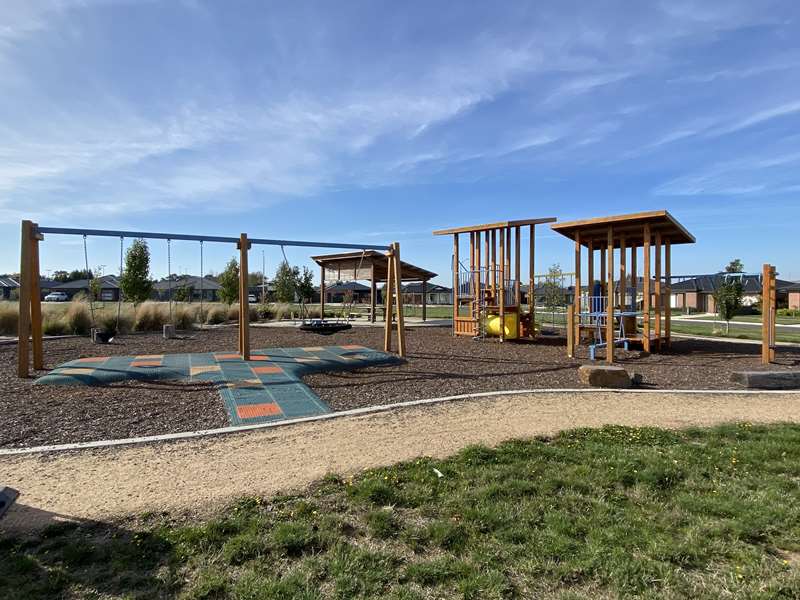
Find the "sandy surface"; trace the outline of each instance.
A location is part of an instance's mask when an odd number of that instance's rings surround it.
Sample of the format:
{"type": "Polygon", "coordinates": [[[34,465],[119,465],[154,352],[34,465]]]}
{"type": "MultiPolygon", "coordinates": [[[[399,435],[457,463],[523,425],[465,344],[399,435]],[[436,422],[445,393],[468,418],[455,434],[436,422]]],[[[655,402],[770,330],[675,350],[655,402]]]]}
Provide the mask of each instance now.
{"type": "Polygon", "coordinates": [[[613,393],[592,391],[584,393],[559,393],[456,401],[355,417],[348,417],[187,441],[44,455],[0,456],[0,482],[23,492],[18,502],[0,524],[2,530],[21,530],[41,527],[61,518],[108,520],[154,511],[207,515],[236,497],[299,490],[330,472],[345,474],[421,456],[445,457],[472,443],[495,445],[503,440],[553,433],[561,429],[605,424],[650,425],[672,428],[736,421],[764,422],[800,421],[800,394],[757,394],[613,393]]]}

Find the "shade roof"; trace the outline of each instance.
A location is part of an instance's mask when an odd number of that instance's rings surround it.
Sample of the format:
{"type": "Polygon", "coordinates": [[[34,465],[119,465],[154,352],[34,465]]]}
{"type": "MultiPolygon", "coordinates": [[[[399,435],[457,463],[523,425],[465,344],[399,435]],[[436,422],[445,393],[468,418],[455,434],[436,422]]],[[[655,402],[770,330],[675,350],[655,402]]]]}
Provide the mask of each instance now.
{"type": "MultiPolygon", "coordinates": [[[[371,269],[376,282],[386,281],[388,274],[388,263],[386,254],[372,250],[361,252],[354,252],[315,256],[310,257],[320,266],[332,271],[342,271],[371,269]]],[[[425,281],[434,278],[437,274],[423,268],[408,263],[401,260],[402,281],[425,281]]]]}
{"type": "Polygon", "coordinates": [[[550,226],[553,230],[573,240],[579,237],[582,245],[587,247],[591,243],[596,247],[605,247],[607,243],[609,226],[613,228],[613,241],[615,247],[619,247],[623,236],[627,247],[644,245],[644,226],[649,223],[651,230],[651,243],[654,242],[656,234],[660,232],[662,242],[668,241],[672,244],[684,244],[695,243],[696,239],[666,210],[653,211],[588,219],[560,223],[550,226]]]}
{"type": "Polygon", "coordinates": [[[447,235],[461,233],[469,233],[522,226],[550,223],[556,222],[558,218],[552,217],[520,220],[498,222],[479,225],[465,226],[441,230],[434,231],[432,235],[447,235]]]}

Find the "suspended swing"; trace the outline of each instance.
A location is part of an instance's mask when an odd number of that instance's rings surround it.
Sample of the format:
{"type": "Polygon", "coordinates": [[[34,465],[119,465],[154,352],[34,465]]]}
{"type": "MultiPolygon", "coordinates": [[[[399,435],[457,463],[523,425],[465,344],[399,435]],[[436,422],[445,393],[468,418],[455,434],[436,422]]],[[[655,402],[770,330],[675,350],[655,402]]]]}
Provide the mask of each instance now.
{"type": "MultiPolygon", "coordinates": [[[[303,303],[302,307],[304,314],[304,318],[302,323],[299,327],[301,331],[323,335],[330,335],[351,329],[353,327],[350,321],[350,316],[354,300],[352,295],[348,301],[344,302],[338,318],[334,321],[327,321],[322,313],[319,319],[307,319],[307,314],[303,303]]],[[[366,250],[362,250],[362,254],[357,268],[354,273],[354,278],[357,278],[362,266],[366,254],[366,250]]],[[[356,282],[356,279],[351,280],[356,282]]]]}
{"type": "MultiPolygon", "coordinates": [[[[89,291],[90,307],[92,326],[92,339],[94,343],[101,344],[107,344],[113,342],[118,336],[120,332],[120,326],[122,299],[121,289],[118,288],[117,310],[115,324],[113,328],[108,328],[106,321],[104,330],[96,327],[96,323],[94,307],[94,294],[91,288],[91,283],[94,279],[93,273],[89,281],[89,291]]],[[[124,248],[124,237],[120,235],[120,252],[119,275],[121,280],[124,268],[123,252],[124,248]]],[[[88,278],[89,271],[88,262],[87,236],[84,234],[84,244],[85,266],[88,278]]]]}

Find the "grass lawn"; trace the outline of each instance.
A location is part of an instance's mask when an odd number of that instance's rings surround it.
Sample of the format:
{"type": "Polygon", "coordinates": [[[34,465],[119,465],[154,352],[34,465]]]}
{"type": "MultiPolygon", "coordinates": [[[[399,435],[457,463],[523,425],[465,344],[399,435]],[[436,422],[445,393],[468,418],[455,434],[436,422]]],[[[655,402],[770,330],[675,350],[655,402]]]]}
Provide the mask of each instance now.
{"type": "Polygon", "coordinates": [[[495,449],[474,446],[447,460],[422,459],[345,478],[330,475],[308,492],[295,496],[243,499],[216,520],[200,523],[176,522],[163,515],[143,516],[136,527],[56,525],[33,540],[5,539],[0,544],[0,598],[156,598],[160,597],[260,599],[375,598],[411,599],[434,598],[800,598],[800,425],[762,427],[745,424],[675,433],[657,429],[612,427],[568,432],[551,439],[509,442],[495,449]]]}
{"type": "MultiPolygon", "coordinates": [[[[737,315],[732,322],[755,323],[762,324],[762,315],[737,315]]],[[[791,317],[777,316],[776,320],[778,324],[789,325],[796,325],[800,324],[800,318],[796,317],[791,317]]],[[[714,320],[714,316],[702,315],[685,315],[678,313],[673,313],[673,318],[714,320]]]]}
{"type": "MultiPolygon", "coordinates": [[[[732,322],[729,335],[725,336],[724,334],[714,333],[716,327],[711,323],[697,323],[677,322],[673,321],[671,325],[672,333],[702,336],[721,337],[727,337],[737,339],[761,340],[761,328],[751,327],[738,327],[732,322]]],[[[800,343],[800,331],[792,331],[787,333],[785,330],[778,330],[776,334],[776,341],[783,342],[800,343]]],[[[716,328],[723,332],[725,327],[724,322],[720,322],[716,328]]]]}

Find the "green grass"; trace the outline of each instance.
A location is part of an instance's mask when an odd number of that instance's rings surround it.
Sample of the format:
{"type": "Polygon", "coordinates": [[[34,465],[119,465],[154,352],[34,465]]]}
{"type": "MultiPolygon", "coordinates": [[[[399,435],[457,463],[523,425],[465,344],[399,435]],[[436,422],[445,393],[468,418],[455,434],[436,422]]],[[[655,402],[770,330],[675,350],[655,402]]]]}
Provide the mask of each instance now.
{"type": "MultiPolygon", "coordinates": [[[[737,315],[732,322],[755,323],[762,323],[762,315],[737,315]]],[[[794,317],[777,316],[775,321],[779,324],[788,325],[796,325],[800,324],[800,318],[794,317]]],[[[673,318],[696,319],[714,320],[715,316],[692,314],[694,315],[684,315],[674,311],[673,318]]]]}
{"type": "MultiPolygon", "coordinates": [[[[671,325],[671,332],[678,334],[683,334],[700,336],[721,337],[727,337],[735,339],[757,340],[761,341],[761,328],[753,327],[737,327],[734,322],[731,324],[730,331],[726,336],[724,333],[725,327],[724,322],[720,322],[716,327],[711,323],[697,323],[677,322],[673,321],[671,325]]],[[[781,342],[800,343],[800,331],[796,332],[787,332],[779,329],[776,333],[776,341],[781,342]]]]}
{"type": "Polygon", "coordinates": [[[34,539],[0,540],[0,598],[206,598],[261,599],[379,598],[408,599],[437,598],[795,598],[800,596],[800,425],[752,426],[745,424],[676,433],[658,429],[616,427],[566,432],[554,438],[504,443],[496,449],[470,447],[448,460],[422,459],[349,477],[328,476],[303,495],[243,499],[214,521],[180,524],[163,515],[143,516],[136,527],[55,525],[34,539]]]}

